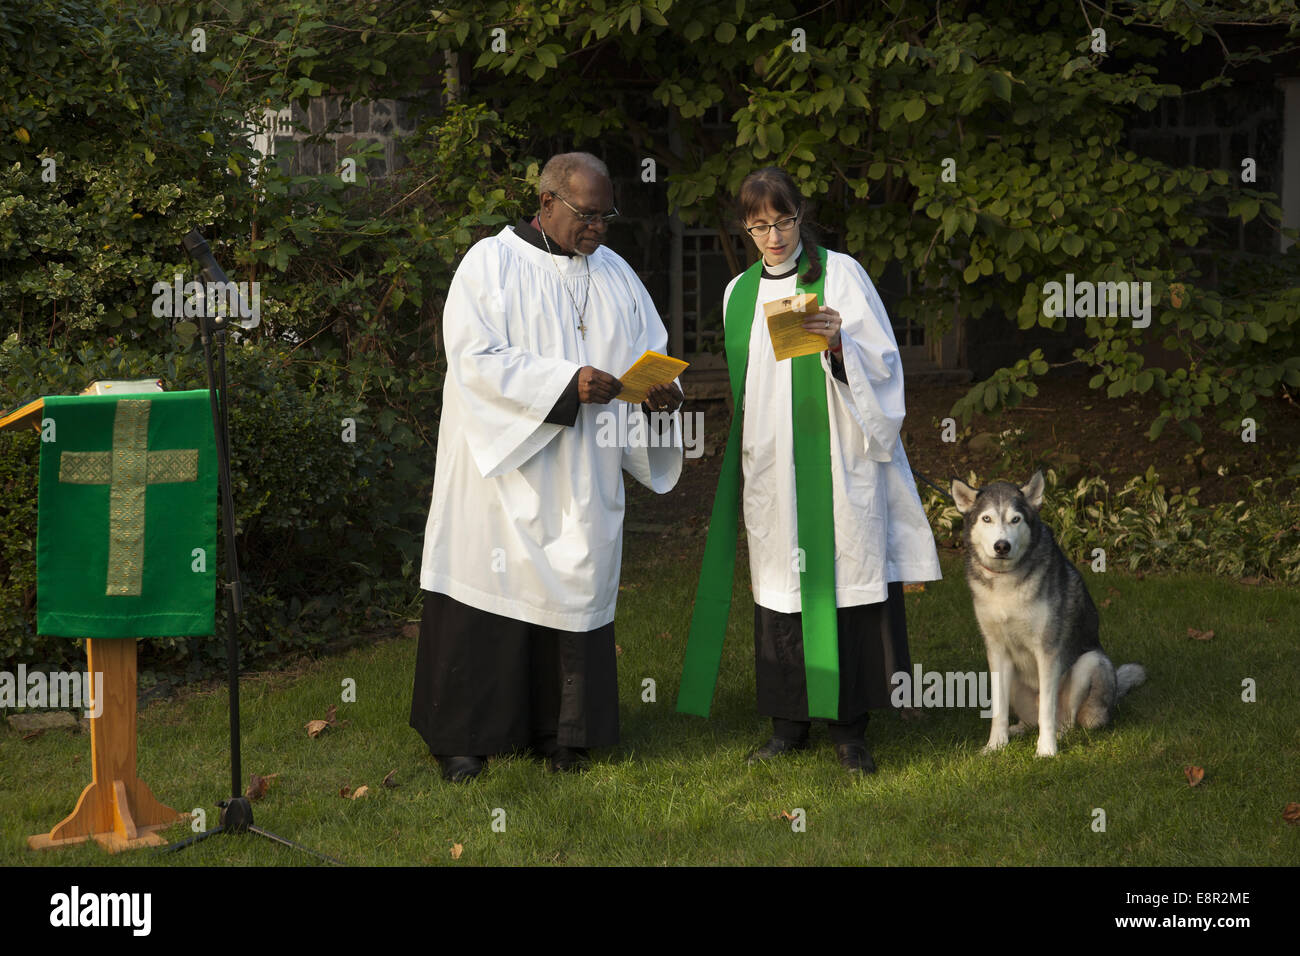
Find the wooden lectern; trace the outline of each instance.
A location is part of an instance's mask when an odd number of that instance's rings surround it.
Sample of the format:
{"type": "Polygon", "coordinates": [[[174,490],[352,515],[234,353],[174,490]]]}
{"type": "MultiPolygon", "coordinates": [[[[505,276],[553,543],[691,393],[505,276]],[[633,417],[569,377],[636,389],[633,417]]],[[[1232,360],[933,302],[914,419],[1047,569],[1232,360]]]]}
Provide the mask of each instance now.
{"type": "MultiPolygon", "coordinates": [[[[103,673],[102,708],[92,699],[92,708],[100,713],[91,719],[92,782],[84,788],[72,812],[49,832],[27,837],[30,849],[39,850],[76,844],[92,838],[110,853],[146,846],[161,846],[168,842],[155,832],[187,819],[189,814],[179,813],[156,800],[147,784],[136,776],[137,738],[137,642],[133,639],[86,639],[88,673],[103,673]]],[[[40,430],[44,400],[37,400],[0,420],[0,429],[31,425],[40,430]]],[[[90,681],[92,695],[96,681],[90,681]]]]}

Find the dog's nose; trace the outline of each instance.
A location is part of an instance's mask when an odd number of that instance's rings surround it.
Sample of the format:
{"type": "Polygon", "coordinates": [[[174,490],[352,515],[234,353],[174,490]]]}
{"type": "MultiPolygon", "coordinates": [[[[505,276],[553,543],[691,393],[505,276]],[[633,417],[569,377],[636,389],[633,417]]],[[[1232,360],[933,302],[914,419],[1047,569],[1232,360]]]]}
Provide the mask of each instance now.
{"type": "Polygon", "coordinates": [[[995,553],[999,556],[1004,556],[1010,553],[1011,547],[1009,541],[1005,539],[1002,539],[995,542],[993,546],[995,553]]]}

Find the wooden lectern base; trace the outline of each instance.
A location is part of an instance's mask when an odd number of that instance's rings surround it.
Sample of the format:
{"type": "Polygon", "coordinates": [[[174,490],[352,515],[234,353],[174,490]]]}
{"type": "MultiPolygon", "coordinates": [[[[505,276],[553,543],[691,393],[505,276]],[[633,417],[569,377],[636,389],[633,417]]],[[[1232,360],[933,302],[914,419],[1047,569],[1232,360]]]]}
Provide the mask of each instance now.
{"type": "MultiPolygon", "coordinates": [[[[100,715],[91,718],[92,782],[85,787],[72,813],[47,833],[28,837],[28,846],[35,851],[80,843],[92,838],[110,853],[147,846],[161,846],[168,842],[155,832],[189,818],[157,801],[147,784],[136,776],[137,647],[135,639],[87,639],[88,673],[103,673],[103,701],[100,715]]],[[[98,702],[92,701],[92,709],[97,709],[98,702]]]]}

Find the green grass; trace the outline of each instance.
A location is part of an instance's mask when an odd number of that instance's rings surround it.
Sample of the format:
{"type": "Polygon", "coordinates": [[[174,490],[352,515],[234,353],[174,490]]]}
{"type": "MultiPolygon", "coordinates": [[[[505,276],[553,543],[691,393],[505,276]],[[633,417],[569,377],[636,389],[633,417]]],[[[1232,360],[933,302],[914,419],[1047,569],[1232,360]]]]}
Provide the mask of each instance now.
{"type": "MultiPolygon", "coordinates": [[[[770,729],[754,712],[751,603],[742,570],[713,718],[706,720],[674,713],[675,694],[702,544],[697,538],[670,548],[658,537],[629,534],[617,625],[623,743],[581,776],[553,776],[525,756],[496,759],[481,778],[463,787],[446,784],[407,719],[416,642],[398,638],[281,673],[246,676],[241,686],[244,773],[278,773],[266,798],[254,804],[258,824],[352,864],[913,865],[1291,865],[1300,851],[1300,828],[1281,819],[1284,804],[1300,800],[1296,648],[1300,608],[1293,588],[1249,587],[1200,575],[1130,577],[1119,572],[1085,576],[1102,612],[1102,642],[1116,664],[1139,660],[1149,680],[1122,703],[1114,725],[1098,732],[1071,731],[1055,759],[1036,759],[1032,732],[995,756],[980,755],[989,728],[975,710],[931,710],[914,722],[890,712],[874,717],[867,736],[881,772],[859,781],[842,774],[823,729],[814,730],[814,749],[756,769],[742,760],[770,729]],[[311,740],[302,726],[340,700],[342,681],[356,680],[357,701],[338,706],[345,724],[311,740]],[[795,832],[781,814],[799,807],[806,811],[806,832],[795,832]],[[1182,771],[1188,763],[1206,768],[1204,783],[1189,788],[1182,771]],[[341,785],[371,788],[360,801],[339,798],[341,785]],[[642,679],[657,682],[657,703],[642,702],[642,679]],[[1242,703],[1242,680],[1257,683],[1258,702],[1242,703]],[[1210,642],[1187,638],[1187,627],[1216,631],[1210,642]],[[1094,808],[1105,810],[1106,832],[1093,831],[1094,808]],[[492,830],[494,809],[505,809],[505,832],[492,830]],[[393,769],[399,786],[385,790],[380,781],[393,769]],[[449,854],[453,842],[464,846],[458,862],[449,854]]],[[[37,854],[26,850],[25,836],[48,830],[70,810],[89,776],[89,737],[60,730],[26,741],[7,728],[0,731],[0,865],[301,865],[310,859],[254,837],[222,838],[161,859],[145,851],[109,856],[93,844],[37,854]]],[[[226,691],[219,686],[150,705],[140,715],[140,773],[161,800],[179,810],[206,807],[210,826],[228,785],[226,691]]],[[[984,654],[960,564],[945,554],[945,580],[907,597],[913,659],[927,670],[984,670],[984,654]]]]}

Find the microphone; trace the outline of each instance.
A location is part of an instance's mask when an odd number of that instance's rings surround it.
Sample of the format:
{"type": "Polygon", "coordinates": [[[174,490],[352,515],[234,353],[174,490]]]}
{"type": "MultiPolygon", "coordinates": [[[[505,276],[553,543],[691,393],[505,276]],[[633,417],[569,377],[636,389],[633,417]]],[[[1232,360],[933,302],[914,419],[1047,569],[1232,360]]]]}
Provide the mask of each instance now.
{"type": "Polygon", "coordinates": [[[189,256],[196,262],[209,285],[220,285],[220,291],[214,297],[218,303],[224,299],[228,306],[226,315],[215,316],[214,324],[218,329],[232,323],[246,329],[252,329],[260,324],[260,311],[257,307],[255,291],[252,308],[248,307],[240,295],[239,284],[231,281],[214,257],[207,242],[198,231],[193,229],[182,239],[182,245],[189,256]]]}

